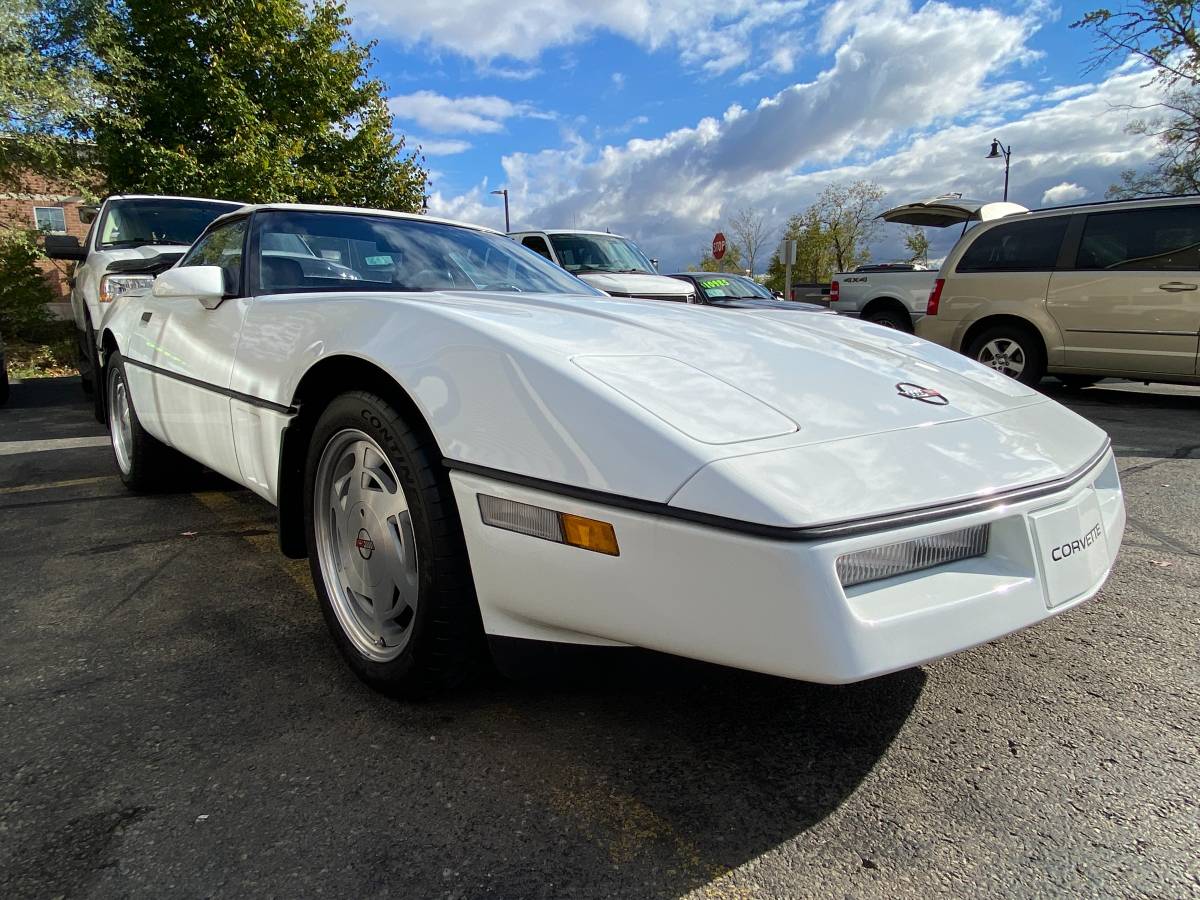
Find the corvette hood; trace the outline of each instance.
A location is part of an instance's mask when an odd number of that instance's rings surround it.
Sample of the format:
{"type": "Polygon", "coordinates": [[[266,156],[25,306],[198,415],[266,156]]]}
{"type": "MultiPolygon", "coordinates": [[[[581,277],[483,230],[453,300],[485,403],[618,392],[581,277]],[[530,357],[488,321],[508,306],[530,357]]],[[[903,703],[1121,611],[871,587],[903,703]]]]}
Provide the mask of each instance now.
{"type": "Polygon", "coordinates": [[[1092,459],[1105,443],[1104,432],[1043,395],[958,354],[904,333],[837,315],[728,309],[608,298],[443,294],[436,301],[439,314],[469,320],[473,330],[505,345],[505,365],[489,381],[510,383],[526,397],[518,407],[541,410],[517,433],[513,415],[491,403],[471,411],[477,435],[448,451],[449,457],[506,471],[764,524],[792,527],[957,500],[1060,478],[1092,459]],[[528,427],[546,435],[545,416],[551,416],[554,450],[517,452],[528,427]]]}
{"type": "Polygon", "coordinates": [[[623,296],[664,295],[672,295],[685,296],[694,292],[694,288],[685,282],[665,276],[645,274],[617,274],[584,272],[577,277],[604,292],[623,296]]]}

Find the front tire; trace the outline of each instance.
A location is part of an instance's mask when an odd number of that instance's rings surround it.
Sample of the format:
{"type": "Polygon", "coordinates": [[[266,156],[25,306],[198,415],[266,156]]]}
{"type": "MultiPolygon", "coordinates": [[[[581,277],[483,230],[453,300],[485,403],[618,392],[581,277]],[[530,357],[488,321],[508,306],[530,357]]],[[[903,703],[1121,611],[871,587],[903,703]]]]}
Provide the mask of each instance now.
{"type": "Polygon", "coordinates": [[[1028,386],[1037,386],[1045,375],[1046,367],[1046,354],[1040,337],[1030,328],[1015,324],[1005,323],[985,329],[971,341],[965,351],[965,355],[1006,375],[1028,386]]]}
{"type": "Polygon", "coordinates": [[[335,398],[315,423],[305,469],[305,526],[311,572],[324,617],[343,657],[361,680],[384,693],[416,697],[458,685],[470,675],[481,655],[483,632],[457,510],[441,458],[433,439],[411,427],[383,397],[358,390],[335,398]]]}
{"type": "Polygon", "coordinates": [[[186,475],[194,473],[197,467],[193,461],[159,441],[144,430],[139,421],[128,386],[122,356],[114,351],[110,356],[107,368],[106,388],[103,393],[107,399],[110,439],[121,478],[127,487],[138,492],[157,492],[177,487],[186,475]]]}

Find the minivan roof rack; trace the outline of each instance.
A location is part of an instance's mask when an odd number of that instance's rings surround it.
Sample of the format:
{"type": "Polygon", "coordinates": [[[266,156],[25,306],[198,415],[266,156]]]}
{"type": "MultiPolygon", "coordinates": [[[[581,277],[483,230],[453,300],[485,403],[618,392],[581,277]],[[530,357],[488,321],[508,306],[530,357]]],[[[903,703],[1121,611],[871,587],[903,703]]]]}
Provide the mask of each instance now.
{"type": "Polygon", "coordinates": [[[1200,198],[1199,193],[1184,194],[1160,193],[1141,196],[1135,198],[1115,199],[1067,204],[1036,208],[1029,212],[1039,212],[1105,205],[1111,204],[1173,199],[1200,198]]]}

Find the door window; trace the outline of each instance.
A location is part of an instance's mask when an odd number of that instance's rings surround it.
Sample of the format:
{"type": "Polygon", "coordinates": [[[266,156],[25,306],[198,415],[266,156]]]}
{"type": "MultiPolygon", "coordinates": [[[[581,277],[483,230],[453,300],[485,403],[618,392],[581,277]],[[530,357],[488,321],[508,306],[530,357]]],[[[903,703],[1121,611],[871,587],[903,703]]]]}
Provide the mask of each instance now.
{"type": "Polygon", "coordinates": [[[1055,269],[1068,219],[1065,215],[1003,224],[993,227],[979,235],[964,253],[956,268],[957,272],[1046,271],[1055,269]]]}
{"type": "Polygon", "coordinates": [[[1075,264],[1076,269],[1097,270],[1153,271],[1158,270],[1200,270],[1200,206],[1166,206],[1162,207],[1088,214],[1075,264]]]}
{"type": "Polygon", "coordinates": [[[547,259],[553,261],[548,245],[545,239],[536,235],[526,236],[521,243],[526,247],[536,252],[547,259]]]}
{"type": "Polygon", "coordinates": [[[246,217],[221,225],[209,232],[193,245],[179,264],[181,266],[194,266],[213,265],[218,266],[225,272],[225,285],[227,293],[238,297],[241,293],[241,279],[243,248],[248,222],[246,217]]]}

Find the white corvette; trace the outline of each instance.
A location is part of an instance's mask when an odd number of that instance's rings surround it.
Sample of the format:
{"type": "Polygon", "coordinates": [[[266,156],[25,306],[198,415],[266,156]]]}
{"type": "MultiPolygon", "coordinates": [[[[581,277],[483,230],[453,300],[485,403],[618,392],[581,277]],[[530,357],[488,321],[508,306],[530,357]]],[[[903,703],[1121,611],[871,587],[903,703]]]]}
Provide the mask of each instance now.
{"type": "Polygon", "coordinates": [[[963,357],[903,333],[832,315],[723,310],[608,298],[498,233],[421,217],[328,207],[248,206],[215,221],[176,267],[157,277],[151,294],[126,298],[102,334],[111,438],[123,479],[135,490],[162,487],[180,475],[180,453],[241,483],[278,507],[282,552],[309,560],[326,619],[344,655],[361,678],[388,691],[421,692],[458,681],[483,652],[483,638],[647,648],[804,680],[845,683],[924,663],[1030,625],[1093,597],[1111,570],[1126,519],[1116,465],[1104,432],[1045,397],[963,357]],[[302,265],[299,256],[329,261],[331,275],[302,265]]]}

